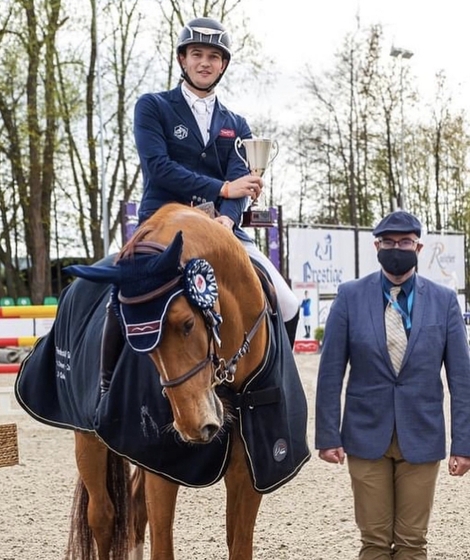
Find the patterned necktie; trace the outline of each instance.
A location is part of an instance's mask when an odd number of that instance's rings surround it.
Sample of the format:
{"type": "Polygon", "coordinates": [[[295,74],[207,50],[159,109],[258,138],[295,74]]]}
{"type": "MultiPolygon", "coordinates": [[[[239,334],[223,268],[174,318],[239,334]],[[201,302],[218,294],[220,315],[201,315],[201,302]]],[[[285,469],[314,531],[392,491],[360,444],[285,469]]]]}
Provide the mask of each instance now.
{"type": "Polygon", "coordinates": [[[205,144],[207,144],[209,138],[208,113],[208,108],[206,103],[204,99],[199,99],[194,102],[193,108],[195,116],[202,136],[205,144]]]}
{"type": "Polygon", "coordinates": [[[407,344],[407,338],[400,312],[395,308],[393,304],[397,305],[397,297],[401,289],[398,285],[391,288],[390,293],[391,300],[388,304],[385,311],[385,323],[387,342],[387,346],[392,363],[396,373],[398,375],[407,344]]]}

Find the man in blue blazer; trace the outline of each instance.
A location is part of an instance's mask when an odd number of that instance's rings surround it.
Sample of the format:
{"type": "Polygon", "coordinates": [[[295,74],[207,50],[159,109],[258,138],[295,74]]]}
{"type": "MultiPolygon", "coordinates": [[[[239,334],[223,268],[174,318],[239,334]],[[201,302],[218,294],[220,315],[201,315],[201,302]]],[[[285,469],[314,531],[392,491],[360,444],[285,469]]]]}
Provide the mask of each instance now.
{"type": "MultiPolygon", "coordinates": [[[[178,38],[176,48],[177,61],[181,68],[181,81],[177,87],[169,91],[143,94],[136,102],[134,114],[134,135],[143,175],[143,194],[139,209],[139,223],[143,222],[165,204],[172,202],[195,206],[212,202],[217,212],[216,220],[223,227],[231,229],[244,246],[251,258],[260,263],[269,274],[274,285],[289,339],[293,345],[299,314],[299,306],[297,298],[274,265],[256,246],[254,242],[240,227],[242,215],[251,201],[259,197],[263,184],[261,177],[250,174],[235,150],[235,140],[249,138],[253,135],[245,119],[229,110],[218,101],[214,89],[224,74],[231,60],[231,44],[229,36],[223,25],[211,17],[195,18],[185,25],[178,38]]],[[[102,389],[106,391],[124,342],[114,314],[109,308],[102,341],[101,369],[102,389]]]]}
{"type": "Polygon", "coordinates": [[[355,517],[361,536],[360,560],[424,560],[428,557],[426,537],[440,461],[446,457],[446,447],[441,370],[444,365],[450,395],[451,415],[451,443],[448,467],[450,475],[461,476],[470,469],[470,358],[465,326],[455,292],[416,274],[417,257],[422,247],[420,242],[421,224],[415,216],[400,210],[387,215],[373,231],[381,271],[341,285],[327,319],[316,394],[316,444],[320,458],[328,462],[342,464],[347,455],[354,499],[355,517]],[[392,311],[402,318],[398,322],[404,337],[404,351],[399,358],[399,363],[392,362],[391,337],[386,317],[392,311]],[[349,365],[343,412],[341,406],[343,381],[349,365]],[[400,287],[397,302],[392,294],[391,287],[400,287]]]}

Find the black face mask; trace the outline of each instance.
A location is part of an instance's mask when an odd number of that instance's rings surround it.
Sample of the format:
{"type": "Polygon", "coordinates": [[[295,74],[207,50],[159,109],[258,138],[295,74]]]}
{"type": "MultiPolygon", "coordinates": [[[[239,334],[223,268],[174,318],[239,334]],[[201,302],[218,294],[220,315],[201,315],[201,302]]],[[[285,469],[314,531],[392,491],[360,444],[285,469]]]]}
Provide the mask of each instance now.
{"type": "Polygon", "coordinates": [[[407,250],[392,248],[394,249],[380,249],[377,254],[378,260],[386,272],[395,276],[401,276],[409,271],[417,265],[417,255],[416,251],[407,250]]]}

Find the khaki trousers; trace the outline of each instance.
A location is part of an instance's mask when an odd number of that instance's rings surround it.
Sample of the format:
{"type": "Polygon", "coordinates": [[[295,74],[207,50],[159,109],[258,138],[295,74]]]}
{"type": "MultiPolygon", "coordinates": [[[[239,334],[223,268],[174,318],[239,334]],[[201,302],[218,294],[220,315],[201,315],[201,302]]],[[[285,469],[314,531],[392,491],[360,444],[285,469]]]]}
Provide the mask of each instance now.
{"type": "Polygon", "coordinates": [[[434,497],[440,462],[417,464],[410,464],[402,458],[395,434],[392,442],[384,456],[377,460],[366,460],[348,455],[348,464],[353,491],[356,522],[361,533],[362,545],[358,560],[427,560],[427,542],[426,538],[434,497]]]}

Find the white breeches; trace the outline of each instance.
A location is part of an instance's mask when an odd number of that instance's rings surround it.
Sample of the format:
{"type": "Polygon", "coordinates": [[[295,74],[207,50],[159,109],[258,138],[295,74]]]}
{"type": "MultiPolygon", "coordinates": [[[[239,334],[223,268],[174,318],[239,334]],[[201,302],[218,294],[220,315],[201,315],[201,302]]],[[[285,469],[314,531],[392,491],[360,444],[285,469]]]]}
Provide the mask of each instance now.
{"type": "Polygon", "coordinates": [[[268,273],[274,286],[282,315],[283,321],[286,322],[292,319],[297,313],[299,309],[299,302],[296,296],[292,291],[282,276],[273,264],[257,247],[254,243],[246,241],[241,241],[250,256],[264,267],[268,273]]]}

